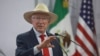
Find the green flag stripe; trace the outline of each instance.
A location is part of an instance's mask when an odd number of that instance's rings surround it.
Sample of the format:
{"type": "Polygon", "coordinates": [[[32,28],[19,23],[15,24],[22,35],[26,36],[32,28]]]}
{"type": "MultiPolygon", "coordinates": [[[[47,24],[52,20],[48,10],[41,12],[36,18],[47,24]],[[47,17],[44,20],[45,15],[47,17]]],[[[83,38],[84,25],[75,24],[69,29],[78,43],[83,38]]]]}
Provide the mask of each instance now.
{"type": "Polygon", "coordinates": [[[63,1],[65,0],[56,0],[55,2],[54,11],[53,11],[56,15],[57,13],[58,19],[55,21],[57,22],[55,22],[49,26],[49,30],[50,29],[57,25],[65,16],[68,12],[68,7],[64,8],[63,5],[63,1]]]}

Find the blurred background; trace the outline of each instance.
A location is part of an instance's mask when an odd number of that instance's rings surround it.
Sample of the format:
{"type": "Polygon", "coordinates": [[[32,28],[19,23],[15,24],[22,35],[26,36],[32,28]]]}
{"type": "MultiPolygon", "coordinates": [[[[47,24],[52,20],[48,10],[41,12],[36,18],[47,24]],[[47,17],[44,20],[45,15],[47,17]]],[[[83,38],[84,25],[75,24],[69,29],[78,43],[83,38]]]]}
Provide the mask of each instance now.
{"type": "MultiPolygon", "coordinates": [[[[1,56],[15,56],[16,42],[16,36],[21,33],[25,32],[31,29],[32,27],[31,25],[24,20],[23,16],[24,12],[33,10],[36,4],[41,2],[44,3],[49,7],[50,11],[53,11],[53,8],[55,0],[0,0],[0,53],[3,53],[1,54],[0,55],[1,56]]],[[[100,54],[100,2],[99,4],[100,0],[93,0],[94,10],[95,22],[96,26],[97,40],[97,44],[99,51],[100,54]]],[[[78,11],[77,9],[78,9],[80,5],[80,1],[82,0],[69,0],[71,1],[70,3],[70,7],[74,8],[72,13],[72,17],[76,19],[71,19],[72,22],[73,32],[75,34],[76,25],[77,19],[75,18],[78,18],[74,15],[76,15],[78,11]]]]}

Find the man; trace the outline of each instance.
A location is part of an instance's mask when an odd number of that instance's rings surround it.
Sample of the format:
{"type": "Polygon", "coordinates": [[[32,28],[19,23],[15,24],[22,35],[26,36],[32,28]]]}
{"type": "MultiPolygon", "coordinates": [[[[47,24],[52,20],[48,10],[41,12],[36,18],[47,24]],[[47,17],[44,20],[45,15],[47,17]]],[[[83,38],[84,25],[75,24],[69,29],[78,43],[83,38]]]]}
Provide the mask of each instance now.
{"type": "Polygon", "coordinates": [[[33,28],[29,31],[21,34],[17,36],[17,41],[16,39],[17,45],[16,54],[14,55],[19,56],[63,56],[60,45],[59,46],[59,42],[56,37],[51,34],[45,30],[48,28],[49,24],[51,24],[57,19],[57,15],[51,12],[50,13],[46,5],[42,4],[38,4],[34,10],[33,11],[29,11],[25,13],[24,14],[24,18],[28,23],[32,24],[33,28]]]}

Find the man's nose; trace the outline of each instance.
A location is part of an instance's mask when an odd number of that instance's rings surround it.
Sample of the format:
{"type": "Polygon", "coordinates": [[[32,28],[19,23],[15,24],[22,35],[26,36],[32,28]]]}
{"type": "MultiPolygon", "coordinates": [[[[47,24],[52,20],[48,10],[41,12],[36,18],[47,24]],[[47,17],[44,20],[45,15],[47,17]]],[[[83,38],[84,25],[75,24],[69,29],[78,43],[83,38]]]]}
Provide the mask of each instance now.
{"type": "Polygon", "coordinates": [[[39,21],[39,23],[43,23],[45,21],[41,18],[37,21],[39,21]]]}

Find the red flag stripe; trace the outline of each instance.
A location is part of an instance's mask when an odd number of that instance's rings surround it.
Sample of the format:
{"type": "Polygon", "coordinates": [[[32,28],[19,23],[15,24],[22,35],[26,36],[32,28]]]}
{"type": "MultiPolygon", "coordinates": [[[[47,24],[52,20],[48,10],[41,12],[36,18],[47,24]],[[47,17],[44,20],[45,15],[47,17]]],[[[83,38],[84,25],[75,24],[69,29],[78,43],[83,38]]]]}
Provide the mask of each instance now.
{"type": "MultiPolygon", "coordinates": [[[[81,31],[79,30],[77,30],[77,36],[80,37],[80,38],[85,45],[89,50],[90,51],[92,52],[90,53],[96,54],[96,51],[95,50],[90,43],[85,37],[81,31]]],[[[80,48],[78,46],[78,50],[80,50],[80,48]]],[[[85,56],[87,56],[86,54],[85,56]]],[[[80,51],[80,52],[81,52],[82,51],[80,51]]]]}
{"type": "Polygon", "coordinates": [[[80,25],[85,28],[83,29],[86,30],[86,31],[93,41],[95,41],[93,35],[94,37],[94,34],[85,22],[82,18],[82,16],[79,20],[80,25]]]}
{"type": "Polygon", "coordinates": [[[76,35],[75,39],[80,45],[87,54],[91,56],[94,56],[85,45],[80,38],[76,35]]]}
{"type": "Polygon", "coordinates": [[[80,24],[78,24],[78,29],[83,33],[87,40],[88,40],[95,50],[98,55],[98,53],[96,43],[94,42],[88,34],[80,24]]]}

